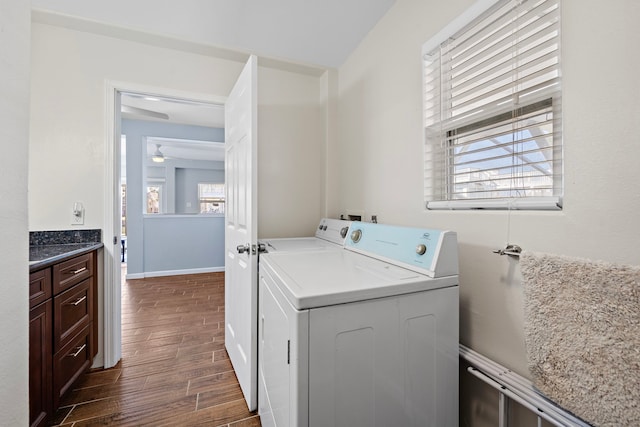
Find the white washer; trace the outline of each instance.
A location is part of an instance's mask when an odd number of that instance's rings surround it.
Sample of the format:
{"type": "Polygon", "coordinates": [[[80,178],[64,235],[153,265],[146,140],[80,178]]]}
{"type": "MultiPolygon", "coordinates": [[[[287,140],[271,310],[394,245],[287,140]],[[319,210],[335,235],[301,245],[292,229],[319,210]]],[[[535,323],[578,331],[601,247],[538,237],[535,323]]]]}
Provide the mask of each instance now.
{"type": "Polygon", "coordinates": [[[346,238],[351,221],[336,219],[322,218],[315,232],[315,237],[280,238],[260,239],[259,243],[263,244],[266,252],[281,252],[334,249],[342,249],[346,238]]]}
{"type": "Polygon", "coordinates": [[[315,426],[458,426],[458,263],[456,234],[449,231],[420,229],[353,222],[343,250],[270,253],[262,255],[259,276],[259,412],[263,426],[294,427],[315,426]]]}

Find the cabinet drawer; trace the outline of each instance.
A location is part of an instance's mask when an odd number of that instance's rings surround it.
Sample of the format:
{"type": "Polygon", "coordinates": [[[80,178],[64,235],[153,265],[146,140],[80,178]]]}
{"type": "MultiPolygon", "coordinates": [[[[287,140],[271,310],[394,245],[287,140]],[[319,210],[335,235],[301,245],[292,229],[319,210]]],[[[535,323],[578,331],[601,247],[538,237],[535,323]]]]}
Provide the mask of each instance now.
{"type": "Polygon", "coordinates": [[[77,334],[80,330],[91,322],[93,318],[93,288],[91,279],[88,279],[54,297],[54,322],[53,351],[56,352],[66,345],[69,340],[77,334]]]}
{"type": "Polygon", "coordinates": [[[30,274],[29,285],[29,307],[32,308],[50,298],[52,294],[51,269],[47,268],[30,274]]]}
{"type": "Polygon", "coordinates": [[[92,338],[92,325],[88,325],[58,352],[53,356],[53,400],[54,408],[58,407],[62,396],[68,391],[79,376],[89,368],[92,362],[90,345],[92,338]]]}
{"type": "Polygon", "coordinates": [[[53,289],[54,295],[59,293],[83,280],[93,276],[93,258],[91,253],[88,253],[58,264],[53,266],[53,289]]]}

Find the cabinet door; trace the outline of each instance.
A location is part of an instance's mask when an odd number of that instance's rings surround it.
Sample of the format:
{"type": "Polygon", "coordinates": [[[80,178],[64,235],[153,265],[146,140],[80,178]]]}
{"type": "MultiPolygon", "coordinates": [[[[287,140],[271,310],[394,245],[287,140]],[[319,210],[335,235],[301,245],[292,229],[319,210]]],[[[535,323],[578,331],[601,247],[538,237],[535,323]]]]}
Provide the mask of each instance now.
{"type": "Polygon", "coordinates": [[[47,268],[30,274],[29,285],[29,299],[30,309],[52,297],[51,268],[47,268]]]}
{"type": "Polygon", "coordinates": [[[52,302],[49,300],[30,310],[29,337],[29,392],[30,414],[29,422],[31,426],[45,426],[52,412],[52,339],[51,335],[52,327],[52,302]]]}

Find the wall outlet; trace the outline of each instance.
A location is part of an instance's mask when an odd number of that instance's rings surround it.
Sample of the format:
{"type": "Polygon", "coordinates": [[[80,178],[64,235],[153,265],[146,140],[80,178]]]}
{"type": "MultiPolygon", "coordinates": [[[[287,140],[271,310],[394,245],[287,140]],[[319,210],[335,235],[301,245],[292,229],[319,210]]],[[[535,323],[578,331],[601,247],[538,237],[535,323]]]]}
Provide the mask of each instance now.
{"type": "Polygon", "coordinates": [[[84,209],[82,203],[76,202],[73,207],[71,214],[71,225],[83,225],[84,223],[84,209]]]}
{"type": "Polygon", "coordinates": [[[353,221],[360,221],[364,220],[364,211],[362,210],[351,209],[347,209],[347,219],[353,221]]]}

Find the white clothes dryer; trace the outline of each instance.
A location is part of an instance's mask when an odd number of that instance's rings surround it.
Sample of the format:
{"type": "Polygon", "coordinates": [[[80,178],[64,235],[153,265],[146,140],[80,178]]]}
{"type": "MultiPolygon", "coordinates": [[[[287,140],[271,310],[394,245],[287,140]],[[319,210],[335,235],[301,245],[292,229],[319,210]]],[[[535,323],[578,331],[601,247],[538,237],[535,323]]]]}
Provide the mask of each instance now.
{"type": "Polygon", "coordinates": [[[353,222],[344,249],[335,251],[306,251],[263,254],[259,274],[259,412],[263,426],[291,427],[320,426],[458,426],[458,272],[457,239],[454,232],[353,222]]]}
{"type": "Polygon", "coordinates": [[[259,243],[265,246],[262,248],[267,252],[283,252],[334,249],[342,249],[344,245],[351,221],[336,219],[322,218],[319,223],[316,229],[314,237],[272,238],[260,239],[259,243]]]}

